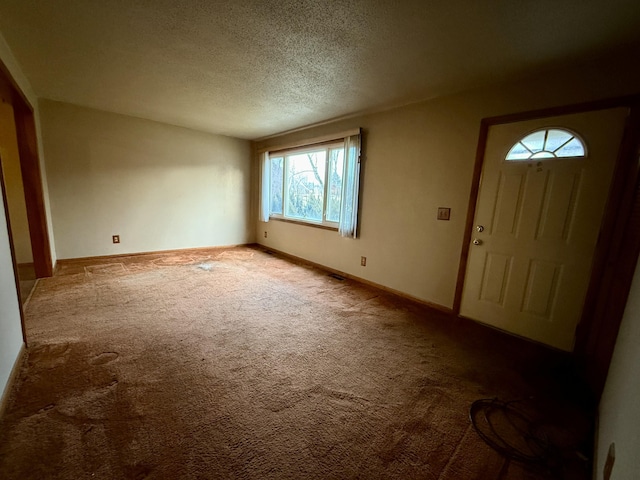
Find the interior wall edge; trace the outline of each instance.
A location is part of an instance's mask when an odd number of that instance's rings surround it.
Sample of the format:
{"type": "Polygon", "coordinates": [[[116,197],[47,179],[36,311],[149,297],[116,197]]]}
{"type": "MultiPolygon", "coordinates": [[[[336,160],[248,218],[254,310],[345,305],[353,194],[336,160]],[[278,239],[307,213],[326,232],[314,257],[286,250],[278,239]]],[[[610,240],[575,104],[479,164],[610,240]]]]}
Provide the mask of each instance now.
{"type": "Polygon", "coordinates": [[[240,244],[251,242],[256,226],[251,219],[251,143],[247,140],[194,130],[130,116],[77,106],[67,103],[44,100],[40,102],[44,144],[57,255],[61,259],[240,244]],[[114,235],[120,236],[120,243],[111,242],[114,235]]]}
{"type": "Polygon", "coordinates": [[[6,41],[1,31],[0,34],[0,59],[8,74],[9,73],[16,85],[21,91],[26,101],[30,104],[31,108],[36,108],[38,98],[35,93],[27,77],[22,70],[20,65],[6,41]]]}
{"type": "Polygon", "coordinates": [[[217,245],[198,247],[194,247],[174,249],[153,251],[137,252],[123,253],[111,255],[104,255],[81,257],[59,258],[56,262],[56,267],[69,265],[82,262],[105,261],[128,257],[159,255],[163,254],[178,253],[183,254],[191,252],[195,253],[199,253],[212,250],[223,250],[237,247],[250,246],[254,244],[253,242],[246,242],[248,243],[221,245],[217,245]]]}
{"type": "Polygon", "coordinates": [[[20,372],[22,366],[26,358],[26,353],[27,351],[26,344],[23,342],[15,360],[9,376],[2,393],[0,397],[0,419],[2,418],[10,402],[10,396],[14,384],[20,372]]]}
{"type": "Polygon", "coordinates": [[[98,114],[106,114],[121,117],[124,119],[132,119],[137,121],[154,123],[162,126],[208,136],[219,137],[250,143],[250,139],[228,135],[211,131],[203,130],[186,126],[174,124],[148,118],[113,111],[105,110],[95,107],[73,103],[61,100],[58,100],[46,97],[38,97],[37,101],[39,106],[50,104],[57,104],[61,106],[88,111],[92,111],[98,114]]]}
{"type": "Polygon", "coordinates": [[[453,314],[453,309],[440,304],[434,303],[411,295],[406,293],[346,272],[341,271],[322,264],[275,249],[259,243],[248,244],[248,246],[267,252],[272,252],[293,262],[310,266],[325,271],[329,273],[338,275],[349,279],[378,289],[419,304],[440,312],[451,315],[453,314]]]}

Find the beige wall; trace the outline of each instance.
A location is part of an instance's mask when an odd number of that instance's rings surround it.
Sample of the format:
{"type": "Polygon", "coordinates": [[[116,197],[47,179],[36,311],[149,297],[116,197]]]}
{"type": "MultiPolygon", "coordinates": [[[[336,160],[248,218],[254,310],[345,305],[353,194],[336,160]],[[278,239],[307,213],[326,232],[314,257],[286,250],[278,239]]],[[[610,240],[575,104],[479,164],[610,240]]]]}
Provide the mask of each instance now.
{"type": "Polygon", "coordinates": [[[452,305],[467,200],[465,195],[471,180],[471,168],[477,127],[471,118],[463,117],[453,125],[453,109],[465,108],[463,104],[444,101],[418,105],[317,128],[312,131],[271,141],[276,144],[307,135],[311,137],[359,126],[365,128],[361,191],[360,239],[354,240],[342,238],[335,232],[275,221],[258,225],[258,241],[265,245],[398,290],[427,301],[447,307],[452,305]],[[439,206],[452,208],[451,221],[436,221],[436,213],[439,206]],[[360,267],[360,256],[367,256],[367,267],[360,267]],[[265,229],[269,236],[264,238],[265,229]]]}
{"type": "MultiPolygon", "coordinates": [[[[315,228],[274,221],[264,223],[257,221],[257,241],[266,246],[292,254],[397,290],[431,303],[450,308],[453,302],[480,121],[485,117],[566,104],[640,91],[640,71],[627,71],[625,59],[612,59],[606,64],[591,64],[566,72],[547,73],[528,80],[447,97],[384,112],[356,117],[257,142],[253,147],[260,149],[361,126],[365,131],[360,224],[360,238],[356,240],[342,239],[335,233],[315,228]],[[437,207],[451,207],[451,221],[436,221],[437,207]],[[367,256],[367,267],[360,267],[360,256],[367,256]]],[[[254,166],[254,188],[257,193],[259,172],[256,159],[254,166]]]]}
{"type": "Polygon", "coordinates": [[[598,434],[597,459],[595,470],[597,480],[603,479],[603,470],[610,444],[615,442],[615,460],[611,480],[637,479],[640,472],[640,457],[638,453],[640,446],[640,383],[639,379],[640,365],[640,270],[637,266],[629,298],[620,329],[606,384],[599,409],[600,413],[598,434]]]}
{"type": "Polygon", "coordinates": [[[5,387],[23,342],[21,328],[20,314],[14,274],[11,256],[8,232],[6,228],[6,220],[3,200],[0,195],[0,403],[5,392],[5,387]]]}
{"type": "Polygon", "coordinates": [[[12,105],[5,103],[0,103],[0,157],[2,158],[3,170],[6,188],[7,199],[16,259],[18,263],[32,263],[33,260],[24,192],[13,112],[12,105]]]}
{"type": "Polygon", "coordinates": [[[249,221],[250,177],[251,154],[249,142],[149,121],[51,101],[41,101],[40,105],[54,229],[58,259],[248,243],[252,240],[254,225],[249,221]],[[121,242],[118,246],[111,242],[114,234],[120,235],[121,242]]]}

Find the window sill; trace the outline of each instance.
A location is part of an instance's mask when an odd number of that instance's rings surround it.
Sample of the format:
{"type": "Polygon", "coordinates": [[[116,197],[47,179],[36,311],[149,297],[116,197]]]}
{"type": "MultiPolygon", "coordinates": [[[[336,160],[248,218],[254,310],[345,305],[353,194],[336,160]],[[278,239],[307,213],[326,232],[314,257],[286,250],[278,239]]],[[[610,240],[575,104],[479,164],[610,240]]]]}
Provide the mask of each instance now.
{"type": "Polygon", "coordinates": [[[293,220],[284,218],[274,217],[270,217],[270,221],[275,221],[294,224],[304,226],[316,228],[338,232],[338,228],[325,225],[312,223],[308,222],[293,220]]]}

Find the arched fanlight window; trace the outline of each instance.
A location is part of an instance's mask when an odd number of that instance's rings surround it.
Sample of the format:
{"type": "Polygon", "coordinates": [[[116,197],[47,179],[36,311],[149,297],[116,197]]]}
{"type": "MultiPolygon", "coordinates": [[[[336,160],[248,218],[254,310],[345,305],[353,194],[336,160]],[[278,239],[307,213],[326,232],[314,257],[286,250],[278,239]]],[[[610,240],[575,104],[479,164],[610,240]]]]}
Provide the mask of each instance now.
{"type": "Polygon", "coordinates": [[[509,151],[506,157],[506,161],[523,161],[539,159],[578,157],[586,157],[586,148],[584,142],[575,134],[567,130],[555,128],[539,130],[529,134],[516,143],[509,151]]]}

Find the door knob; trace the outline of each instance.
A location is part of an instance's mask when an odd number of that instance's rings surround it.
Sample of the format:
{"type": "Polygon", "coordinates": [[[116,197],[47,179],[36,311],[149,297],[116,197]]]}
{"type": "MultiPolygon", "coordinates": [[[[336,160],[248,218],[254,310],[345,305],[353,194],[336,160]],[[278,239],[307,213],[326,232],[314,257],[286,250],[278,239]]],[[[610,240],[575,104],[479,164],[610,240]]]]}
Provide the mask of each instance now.
{"type": "Polygon", "coordinates": [[[478,239],[474,239],[472,243],[477,246],[477,245],[481,245],[482,244],[482,240],[478,239]]]}
{"type": "Polygon", "coordinates": [[[477,232],[480,233],[484,231],[484,226],[482,225],[477,225],[476,228],[477,232]]]}

